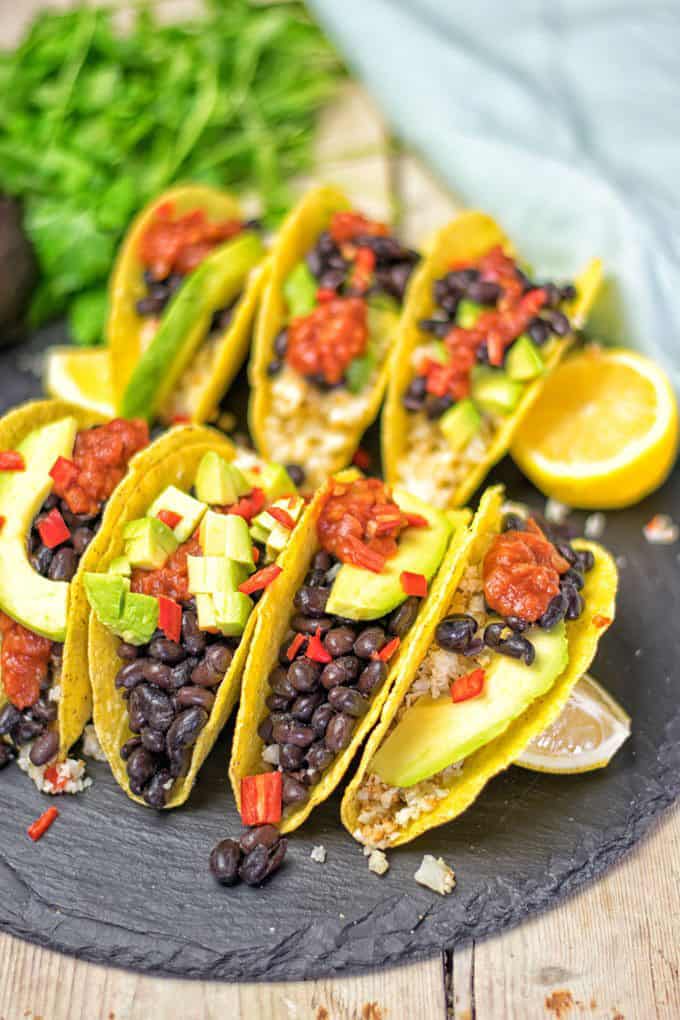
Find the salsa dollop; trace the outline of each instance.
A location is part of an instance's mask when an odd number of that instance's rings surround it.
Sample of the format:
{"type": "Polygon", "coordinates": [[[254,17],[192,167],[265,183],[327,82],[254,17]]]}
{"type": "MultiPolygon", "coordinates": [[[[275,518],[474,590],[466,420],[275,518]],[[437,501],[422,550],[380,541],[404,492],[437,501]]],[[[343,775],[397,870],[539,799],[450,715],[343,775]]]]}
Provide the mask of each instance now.
{"type": "Polygon", "coordinates": [[[53,492],[65,501],[72,513],[77,514],[96,515],[125,475],[128,464],[133,455],[149,443],[149,432],[147,423],[141,420],[114,419],[109,423],[79,432],[75,440],[71,471],[54,476],[53,492]]]}
{"type": "Polygon", "coordinates": [[[317,523],[317,532],[321,547],[343,562],[379,573],[384,569],[386,561],[397,553],[399,536],[404,529],[410,526],[411,522],[392,498],[391,489],[378,479],[362,478],[350,483],[331,482],[328,495],[317,523]]]}
{"type": "Polygon", "coordinates": [[[515,616],[526,622],[534,622],[544,614],[550,602],[560,591],[560,575],[569,570],[569,564],[546,537],[535,522],[529,519],[526,531],[509,530],[495,537],[485,557],[483,565],[484,596],[489,607],[504,617],[515,616]]]}
{"type": "Polygon", "coordinates": [[[361,297],[335,297],[318,304],[309,314],[293,318],[289,324],[286,358],[290,365],[301,375],[321,379],[328,385],[335,385],[341,382],[350,362],[364,353],[368,339],[367,304],[361,297]]]}
{"type": "Polygon", "coordinates": [[[2,639],[0,650],[0,663],[3,688],[8,699],[19,711],[30,707],[38,701],[42,683],[46,679],[53,642],[45,637],[35,634],[0,611],[0,634],[2,639]]]}
{"type": "Polygon", "coordinates": [[[230,219],[212,223],[202,209],[196,209],[172,219],[173,203],[165,203],[155,211],[155,215],[140,238],[138,253],[140,260],[155,280],[163,280],[173,273],[186,275],[194,270],[216,246],[232,238],[243,230],[243,222],[237,219],[230,219]]]}

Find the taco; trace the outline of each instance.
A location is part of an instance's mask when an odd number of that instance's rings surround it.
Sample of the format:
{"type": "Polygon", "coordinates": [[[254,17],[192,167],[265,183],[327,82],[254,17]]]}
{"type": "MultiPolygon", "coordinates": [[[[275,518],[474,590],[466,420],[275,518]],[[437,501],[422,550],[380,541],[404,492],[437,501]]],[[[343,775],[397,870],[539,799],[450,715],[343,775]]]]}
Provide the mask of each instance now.
{"type": "Polygon", "coordinates": [[[272,252],[269,277],[263,290],[249,370],[251,383],[250,428],[261,454],[283,462],[304,463],[311,490],[350,462],[362,434],[378,413],[390,369],[400,312],[411,273],[419,257],[417,253],[403,247],[384,224],[378,223],[351,209],[347,198],[335,188],[322,187],[308,193],[286,219],[272,252]]]}
{"type": "Polygon", "coordinates": [[[539,393],[544,380],[574,341],[574,331],[582,327],[599,288],[602,273],[600,261],[593,260],[573,284],[533,283],[516,260],[511,243],[489,215],[467,211],[437,233],[429,251],[413,279],[401,323],[382,421],[382,447],[386,478],[390,484],[401,484],[440,507],[464,505],[496,462],[504,455],[518,426],[539,393]]]}
{"type": "Polygon", "coordinates": [[[107,546],[83,580],[91,610],[89,628],[89,667],[97,736],[118,783],[132,799],[156,808],[173,808],[186,801],[198,772],[236,702],[245,660],[256,620],[276,594],[279,558],[283,555],[304,505],[285,469],[237,451],[223,435],[207,427],[185,426],[174,428],[151,445],[137,463],[135,485],[122,487],[111,502],[116,517],[107,531],[107,546]]]}
{"type": "Polygon", "coordinates": [[[106,422],[99,416],[63,402],[46,400],[23,405],[0,418],[0,764],[5,764],[18,751],[20,764],[46,792],[60,792],[69,782],[68,768],[61,771],[54,764],[63,761],[91,715],[91,699],[87,673],[87,607],[82,588],[82,575],[96,562],[106,542],[113,511],[111,495],[149,439],[146,422],[117,420],[106,422]]]}
{"type": "Polygon", "coordinates": [[[478,797],[488,780],[514,762],[527,744],[558,717],[576,683],[591,665],[600,638],[614,619],[617,572],[609,553],[593,542],[571,541],[528,518],[502,513],[502,489],[498,487],[486,491],[465,540],[446,557],[428,612],[383,709],[381,719],[369,737],[358,770],[344,793],[341,811],[343,824],[357,840],[369,846],[388,847],[407,842],[429,829],[456,818],[478,797]]]}
{"type": "Polygon", "coordinates": [[[263,261],[265,253],[257,221],[245,221],[233,196],[207,186],[182,186],[166,192],[145,208],[133,222],[118,256],[110,284],[110,313],[107,330],[115,404],[126,417],[160,418],[163,422],[204,421],[213,414],[248,353],[251,326],[264,276],[263,261]]]}
{"type": "Polygon", "coordinates": [[[455,545],[469,516],[467,511],[446,515],[401,490],[390,491],[380,480],[363,478],[354,470],[332,477],[314,497],[292,541],[284,573],[278,582],[276,603],[270,602],[257,622],[251,653],[247,664],[232,749],[230,778],[244,824],[277,823],[283,833],[297,828],[340,782],[358,746],[377,720],[383,704],[418,631],[416,623],[427,610],[429,585],[439,568],[453,530],[455,545]]]}

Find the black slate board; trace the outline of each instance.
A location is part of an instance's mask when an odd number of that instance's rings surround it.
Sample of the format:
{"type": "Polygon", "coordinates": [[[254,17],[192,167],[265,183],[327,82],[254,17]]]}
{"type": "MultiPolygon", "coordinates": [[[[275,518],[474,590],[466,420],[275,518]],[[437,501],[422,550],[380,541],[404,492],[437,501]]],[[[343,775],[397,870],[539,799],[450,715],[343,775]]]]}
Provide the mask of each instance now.
{"type": "MultiPolygon", "coordinates": [[[[412,845],[390,853],[391,868],[384,879],[370,874],[361,850],[339,824],[339,794],[322,806],[292,839],[285,867],[265,890],[222,889],[213,882],[206,867],[209,850],[218,839],[238,831],[239,822],[227,782],[228,730],[205,765],[187,808],[162,816],[133,804],[119,790],[104,765],[93,763],[94,786],[82,796],[58,799],[61,816],[45,838],[34,846],[24,830],[47,804],[15,766],[0,775],[0,928],[39,944],[101,963],[174,976],[234,980],[307,978],[361,970],[411,959],[497,932],[550,905],[607,869],[639,839],[651,822],[680,793],[680,686],[677,670],[680,651],[678,570],[680,546],[649,546],[642,537],[642,525],[656,512],[680,513],[680,470],[661,491],[631,511],[608,514],[605,541],[617,556],[623,556],[617,625],[604,639],[594,672],[633,716],[634,734],[607,770],[580,777],[549,777],[513,768],[492,782],[478,801],[459,821],[424,835],[412,845]],[[415,884],[412,877],[425,851],[442,856],[454,866],[459,886],[444,899],[415,884]],[[309,859],[315,844],[327,847],[327,864],[320,866],[309,859]]],[[[39,392],[38,381],[25,369],[35,351],[60,337],[53,329],[26,346],[0,355],[0,411],[39,392]]],[[[542,506],[540,498],[507,459],[491,479],[506,482],[510,496],[542,506]]],[[[242,378],[236,402],[243,410],[246,382],[242,378]]],[[[375,430],[366,443],[375,448],[375,430]]]]}

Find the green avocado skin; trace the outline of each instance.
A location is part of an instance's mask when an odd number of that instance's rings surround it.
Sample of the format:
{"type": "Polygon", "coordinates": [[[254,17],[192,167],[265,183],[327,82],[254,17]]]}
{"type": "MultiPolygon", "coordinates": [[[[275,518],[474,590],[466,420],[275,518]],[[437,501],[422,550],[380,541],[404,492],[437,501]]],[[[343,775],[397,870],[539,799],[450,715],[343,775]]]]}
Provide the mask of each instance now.
{"type": "Polygon", "coordinates": [[[119,410],[120,416],[153,421],[167,396],[174,388],[188,362],[208,333],[213,314],[233,301],[241,291],[248,275],[263,257],[264,247],[258,235],[251,231],[245,231],[215,250],[183,283],[167,307],[154,338],[138,362],[123,395],[119,410]]]}
{"type": "Polygon", "coordinates": [[[53,581],[43,577],[31,565],[27,553],[28,535],[32,522],[52,487],[52,481],[49,472],[58,457],[71,458],[77,429],[76,419],[69,416],[41,427],[30,433],[17,447],[24,459],[25,471],[0,473],[0,513],[5,519],[0,535],[0,609],[26,628],[51,640],[63,642],[66,634],[69,584],[62,581],[53,581]]]}

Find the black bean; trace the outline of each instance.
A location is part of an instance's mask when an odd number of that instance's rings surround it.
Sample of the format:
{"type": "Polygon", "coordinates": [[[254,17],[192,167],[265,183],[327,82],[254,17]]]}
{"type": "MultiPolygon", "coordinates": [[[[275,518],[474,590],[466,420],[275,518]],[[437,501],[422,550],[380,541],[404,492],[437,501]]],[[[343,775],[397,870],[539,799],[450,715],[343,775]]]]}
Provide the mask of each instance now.
{"type": "Polygon", "coordinates": [[[310,747],[306,756],[309,767],[322,772],[331,764],[334,759],[335,755],[325,744],[323,740],[319,740],[310,747]]]}
{"type": "Polygon", "coordinates": [[[572,587],[579,591],[584,587],[584,578],[577,570],[569,569],[561,576],[561,583],[566,587],[572,587]]]}
{"type": "Polygon", "coordinates": [[[190,750],[176,750],[168,753],[169,763],[169,770],[172,778],[177,778],[180,776],[185,775],[188,769],[190,758],[190,750]]]}
{"type": "Polygon", "coordinates": [[[535,659],[535,648],[529,640],[519,635],[514,634],[504,639],[499,641],[495,648],[498,653],[517,659],[523,659],[529,667],[535,659]]]}
{"type": "Polygon", "coordinates": [[[538,346],[545,344],[549,337],[551,332],[549,324],[543,319],[539,317],[535,317],[529,324],[527,328],[527,332],[531,340],[538,346]]]}
{"type": "Polygon", "coordinates": [[[14,758],[15,754],[10,745],[4,742],[0,742],[0,770],[7,766],[14,758]]]}
{"type": "Polygon", "coordinates": [[[545,313],[545,317],[548,321],[552,329],[552,332],[561,337],[568,335],[571,330],[569,321],[566,315],[560,311],[550,311],[545,313]]]}
{"type": "Polygon", "coordinates": [[[288,667],[291,661],[288,656],[289,649],[295,637],[295,633],[291,630],[288,630],[285,636],[283,642],[280,646],[278,656],[278,660],[280,664],[288,667]]]}
{"type": "Polygon", "coordinates": [[[265,702],[266,706],[273,712],[282,712],[287,710],[290,706],[291,698],[284,695],[280,695],[275,693],[271,693],[266,697],[265,702]]]}
{"type": "Polygon", "coordinates": [[[584,601],[580,594],[574,588],[570,588],[565,592],[568,602],[565,614],[565,619],[569,621],[577,619],[582,613],[584,606],[584,601]]]}
{"type": "Polygon", "coordinates": [[[56,551],[52,559],[48,572],[48,578],[55,581],[70,581],[73,577],[77,568],[77,555],[74,549],[67,546],[64,546],[56,551]]]}
{"type": "Polygon", "coordinates": [[[265,877],[268,878],[278,870],[283,862],[287,849],[288,841],[285,837],[280,839],[274,850],[270,853],[265,877]]]}
{"type": "Polygon", "coordinates": [[[324,289],[338,290],[344,281],[346,274],[346,268],[337,268],[327,269],[319,278],[320,287],[324,289]]]}
{"type": "Polygon", "coordinates": [[[120,642],[118,645],[116,650],[117,656],[123,660],[128,660],[130,661],[136,659],[138,655],[138,647],[130,643],[124,642],[120,642]]]}
{"type": "Polygon", "coordinates": [[[381,627],[375,626],[367,626],[360,634],[354,644],[354,652],[359,658],[366,659],[370,659],[373,653],[377,652],[383,647],[386,642],[386,636],[384,631],[381,627]]]}
{"type": "Polygon", "coordinates": [[[244,857],[238,869],[238,875],[242,881],[251,886],[260,886],[267,876],[269,863],[269,855],[265,846],[257,846],[252,852],[244,857]]]}
{"type": "Polygon", "coordinates": [[[171,786],[173,777],[168,769],[160,769],[151,779],[145,789],[143,795],[144,801],[150,806],[159,810],[164,807],[171,791],[171,786]]]}
{"type": "Polygon", "coordinates": [[[521,633],[531,626],[528,621],[524,620],[519,617],[513,615],[505,617],[505,623],[510,629],[517,633],[521,633]]]}
{"type": "Polygon", "coordinates": [[[224,839],[217,844],[211,852],[209,860],[210,870],[216,880],[222,885],[233,886],[238,880],[238,874],[241,861],[241,851],[238,843],[232,839],[224,839]]]}
{"type": "Polygon", "coordinates": [[[314,712],[310,720],[310,724],[316,736],[320,738],[324,736],[328,723],[334,714],[333,710],[327,702],[319,706],[314,712]]]}
{"type": "Polygon", "coordinates": [[[176,691],[190,683],[193,672],[198,663],[195,657],[190,657],[174,667],[164,667],[168,672],[164,682],[160,682],[156,681],[157,685],[169,691],[176,691]]]}
{"type": "Polygon", "coordinates": [[[36,571],[43,576],[47,577],[49,568],[52,560],[53,554],[52,550],[42,545],[31,558],[31,563],[36,571]]]}
{"type": "MultiPolygon", "coordinates": [[[[322,634],[331,628],[333,622],[330,617],[316,617],[308,616],[298,613],[293,616],[291,620],[291,626],[296,633],[300,633],[311,636],[316,633],[318,628],[322,634]]],[[[317,591],[323,589],[313,589],[317,591]]]]}
{"type": "Polygon", "coordinates": [[[568,542],[564,541],[559,541],[554,543],[556,548],[559,553],[572,567],[579,564],[578,555],[568,542]]]}
{"type": "Polygon", "coordinates": [[[128,703],[128,723],[130,730],[134,733],[139,734],[146,721],[142,707],[141,699],[138,697],[139,685],[131,691],[128,703]]]}
{"type": "Polygon", "coordinates": [[[304,586],[298,590],[294,598],[294,605],[304,616],[309,617],[321,618],[324,617],[325,609],[330,592],[329,588],[304,586]]]}
{"type": "Polygon", "coordinates": [[[95,534],[94,529],[83,526],[75,529],[71,537],[72,544],[76,554],[81,555],[83,554],[93,539],[95,534]]]}
{"type": "Polygon", "coordinates": [[[350,743],[355,723],[355,719],[345,714],[338,714],[331,719],[328,725],[325,736],[325,741],[326,745],[331,751],[338,752],[347,747],[350,743]]]}
{"type": "Polygon", "coordinates": [[[471,284],[476,282],[480,279],[481,275],[480,271],[473,267],[453,270],[447,274],[446,279],[448,283],[449,289],[460,289],[463,293],[467,293],[471,284]]]}
{"type": "Polygon", "coordinates": [[[485,644],[490,648],[494,649],[498,648],[499,644],[502,640],[502,635],[505,628],[505,622],[494,622],[487,625],[484,631],[483,638],[485,644]]]}
{"type": "Polygon", "coordinates": [[[293,804],[300,804],[307,800],[309,796],[308,790],[303,783],[289,774],[284,773],[282,781],[282,801],[284,805],[293,804]]]}
{"type": "Polygon", "coordinates": [[[526,530],[526,521],[518,514],[511,512],[504,515],[502,520],[501,527],[501,532],[514,531],[522,531],[526,530]]]}
{"type": "Polygon", "coordinates": [[[449,615],[440,621],[435,632],[435,639],[438,645],[446,650],[460,652],[465,651],[478,628],[478,624],[471,615],[458,613],[449,615]]]}
{"type": "Polygon", "coordinates": [[[304,693],[315,690],[318,685],[319,680],[320,666],[311,660],[304,658],[300,658],[291,663],[288,669],[287,676],[292,686],[297,692],[304,693]]]}
{"type": "Polygon", "coordinates": [[[71,512],[65,502],[62,501],[60,505],[61,512],[64,519],[71,532],[82,525],[90,524],[98,519],[99,514],[75,514],[71,512]]]}
{"type": "Polygon", "coordinates": [[[19,747],[38,737],[45,731],[45,723],[22,716],[12,732],[12,738],[19,747]]]}
{"type": "Polygon", "coordinates": [[[59,747],[59,736],[57,730],[48,730],[36,739],[31,748],[29,756],[33,765],[38,766],[44,765],[52,759],[57,754],[59,747]]]}
{"type": "Polygon", "coordinates": [[[322,770],[315,768],[304,768],[294,775],[306,786],[310,787],[318,784],[323,776],[322,770]]]}
{"type": "Polygon", "coordinates": [[[186,658],[186,652],[180,644],[166,638],[155,638],[150,643],[148,649],[149,655],[167,665],[175,665],[182,661],[186,658]]]}
{"type": "Polygon", "coordinates": [[[388,632],[393,635],[402,638],[406,635],[413,625],[417,617],[420,606],[420,599],[415,596],[410,596],[388,617],[388,632]]]}
{"type": "Polygon", "coordinates": [[[359,691],[353,688],[339,686],[331,689],[328,694],[328,703],[337,711],[356,718],[362,716],[367,710],[369,706],[367,699],[362,696],[359,691]]]}
{"type": "Polygon", "coordinates": [[[276,359],[272,359],[267,365],[266,369],[266,373],[269,377],[273,377],[279,374],[283,367],[283,361],[276,359]]]}
{"type": "Polygon", "coordinates": [[[132,751],[127,760],[127,771],[130,782],[135,784],[136,789],[141,790],[156,772],[158,765],[158,761],[156,757],[144,747],[141,746],[132,751]]]}
{"type": "Polygon", "coordinates": [[[202,707],[194,706],[178,714],[167,733],[166,744],[169,756],[176,758],[195,743],[201,731],[208,721],[208,714],[202,707]]]}
{"type": "Polygon", "coordinates": [[[301,766],[305,757],[305,750],[293,744],[281,744],[279,754],[279,766],[286,771],[293,771],[301,766]]]}
{"type": "Polygon", "coordinates": [[[472,301],[484,305],[494,305],[500,297],[502,293],[501,287],[496,282],[487,280],[477,280],[470,283],[467,289],[467,298],[472,301]]]}
{"type": "Polygon", "coordinates": [[[159,730],[144,726],[141,731],[141,743],[147,750],[155,754],[160,754],[164,752],[165,748],[165,733],[159,730]]]}
{"type": "Polygon", "coordinates": [[[32,705],[30,711],[32,717],[43,723],[48,724],[56,720],[58,713],[58,707],[55,702],[40,698],[36,703],[32,705]]]}
{"type": "Polygon", "coordinates": [[[196,612],[185,610],[182,617],[182,643],[187,652],[191,655],[200,655],[205,650],[206,644],[206,635],[199,629],[196,612]]]}
{"type": "Polygon", "coordinates": [[[132,689],[147,678],[145,668],[147,660],[141,659],[128,662],[119,669],[116,675],[114,683],[116,688],[123,688],[128,691],[132,689]]]}
{"type": "Polygon", "coordinates": [[[274,351],[278,359],[282,359],[285,355],[287,347],[288,337],[286,329],[282,329],[277,335],[274,341],[274,351]]]}
{"type": "Polygon", "coordinates": [[[166,732],[175,718],[175,711],[170,697],[162,691],[148,684],[143,684],[135,688],[139,707],[144,716],[146,722],[153,728],[166,732]]]}
{"type": "Polygon", "coordinates": [[[141,738],[137,736],[131,738],[124,743],[120,749],[120,757],[126,762],[134,750],[141,746],[141,738]]]}
{"type": "Polygon", "coordinates": [[[327,690],[342,685],[349,685],[358,675],[360,668],[360,660],[354,655],[342,656],[327,664],[322,671],[320,679],[322,684],[327,690]]]}
{"type": "Polygon", "coordinates": [[[158,297],[153,297],[148,295],[137,300],[135,304],[135,308],[138,315],[143,317],[159,315],[162,311],[165,303],[163,299],[158,297]]]}
{"type": "Polygon", "coordinates": [[[400,262],[390,267],[388,278],[388,292],[390,293],[400,301],[402,301],[413,269],[413,262],[400,262]]]}
{"type": "Polygon", "coordinates": [[[321,548],[314,556],[312,562],[312,566],[314,570],[320,570],[324,572],[328,571],[333,565],[333,560],[330,554],[321,548]]]}
{"type": "Polygon", "coordinates": [[[426,415],[429,420],[435,420],[441,417],[449,408],[453,406],[454,401],[452,397],[446,396],[441,397],[428,394],[425,401],[425,411],[426,415]]]}
{"type": "Polygon", "coordinates": [[[8,701],[0,711],[0,737],[4,736],[10,733],[21,719],[21,712],[12,704],[8,701]]]}
{"type": "Polygon", "coordinates": [[[595,557],[591,550],[581,550],[576,553],[578,560],[579,569],[584,573],[588,572],[593,568],[595,561],[595,557]]]}
{"type": "Polygon", "coordinates": [[[542,284],[542,288],[545,294],[545,306],[548,308],[556,309],[559,305],[561,301],[561,290],[555,283],[550,282],[542,284]]]}
{"type": "Polygon", "coordinates": [[[345,625],[340,627],[333,627],[326,633],[324,641],[324,646],[329,653],[335,658],[346,655],[352,651],[353,646],[356,636],[355,631],[350,627],[345,625]]]}
{"type": "Polygon", "coordinates": [[[299,695],[290,706],[290,712],[293,718],[300,722],[306,723],[310,721],[315,710],[322,701],[322,694],[320,692],[299,695]]]}
{"type": "Polygon", "coordinates": [[[214,670],[206,657],[199,662],[199,664],[192,670],[190,678],[192,684],[207,687],[215,687],[220,683],[223,677],[222,674],[214,670]]]}
{"type": "Polygon", "coordinates": [[[239,845],[244,854],[250,853],[257,846],[263,845],[268,851],[273,848],[280,838],[280,834],[278,830],[274,825],[268,824],[262,824],[251,828],[245,829],[240,836],[239,845]]]}
{"type": "Polygon", "coordinates": [[[554,596],[551,600],[546,610],[538,621],[538,625],[543,629],[550,630],[559,622],[563,619],[568,605],[568,601],[564,594],[561,592],[554,596]]]}
{"type": "MultiPolygon", "coordinates": [[[[423,319],[418,322],[418,326],[422,331],[443,339],[453,328],[453,324],[452,319],[430,318],[428,319],[423,319]]],[[[413,396],[417,396],[416,392],[413,396]]]]}
{"type": "Polygon", "coordinates": [[[362,672],[357,683],[357,689],[362,695],[369,696],[380,687],[381,687],[388,675],[388,669],[387,664],[378,660],[369,663],[362,672]]]}
{"type": "Polygon", "coordinates": [[[209,646],[206,653],[206,658],[211,667],[218,675],[220,680],[224,677],[231,664],[234,653],[233,649],[222,641],[219,641],[209,646]]]}
{"type": "Polygon", "coordinates": [[[276,723],[273,728],[273,737],[276,743],[282,744],[289,743],[300,747],[305,748],[313,743],[315,736],[314,731],[309,727],[296,722],[293,720],[289,720],[291,721],[276,723]]]}
{"type": "Polygon", "coordinates": [[[425,403],[426,395],[423,388],[423,393],[418,392],[420,388],[420,380],[425,381],[425,377],[417,376],[404,393],[402,400],[403,405],[407,410],[415,413],[423,409],[425,403]]]}
{"type": "Polygon", "coordinates": [[[326,580],[326,576],[327,572],[322,570],[313,569],[308,572],[305,578],[305,586],[313,588],[319,588],[328,587],[326,580]]]}
{"type": "Polygon", "coordinates": [[[259,736],[263,743],[267,745],[272,743],[273,733],[273,725],[270,714],[268,715],[258,724],[257,731],[259,736]]]}
{"type": "Polygon", "coordinates": [[[293,463],[287,463],[285,466],[288,473],[295,486],[299,488],[303,485],[306,477],[306,474],[301,465],[293,463]]]}

